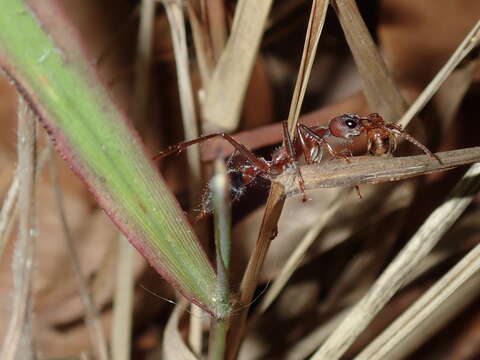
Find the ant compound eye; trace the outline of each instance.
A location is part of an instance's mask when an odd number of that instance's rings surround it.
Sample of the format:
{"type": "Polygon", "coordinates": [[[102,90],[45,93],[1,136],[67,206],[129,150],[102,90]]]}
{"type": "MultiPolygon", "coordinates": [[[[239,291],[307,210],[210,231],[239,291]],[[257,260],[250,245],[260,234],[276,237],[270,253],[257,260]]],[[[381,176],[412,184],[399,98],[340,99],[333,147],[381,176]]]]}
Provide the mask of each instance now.
{"type": "Polygon", "coordinates": [[[349,119],[348,121],[347,119],[345,123],[348,128],[353,129],[356,127],[357,127],[357,122],[353,120],[349,119]]]}
{"type": "Polygon", "coordinates": [[[352,114],[345,114],[332,119],[329,124],[330,134],[333,136],[348,139],[359,135],[362,129],[361,120],[358,115],[352,114]]]}

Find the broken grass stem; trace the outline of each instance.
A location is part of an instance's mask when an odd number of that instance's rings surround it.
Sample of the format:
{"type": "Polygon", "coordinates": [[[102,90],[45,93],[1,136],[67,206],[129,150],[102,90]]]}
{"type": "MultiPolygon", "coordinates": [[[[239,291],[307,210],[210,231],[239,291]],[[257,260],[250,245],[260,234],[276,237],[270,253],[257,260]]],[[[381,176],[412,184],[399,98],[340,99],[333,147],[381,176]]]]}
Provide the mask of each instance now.
{"type": "MultiPolygon", "coordinates": [[[[351,157],[347,163],[342,158],[319,164],[305,165],[300,168],[307,190],[335,187],[352,187],[363,184],[374,184],[384,182],[400,180],[433,172],[450,169],[457,166],[480,162],[480,147],[474,147],[450,151],[435,154],[442,162],[425,155],[391,158],[365,156],[351,157]]],[[[284,172],[272,181],[277,182],[283,186],[287,197],[298,194],[299,190],[296,175],[288,172],[284,172]]]]}

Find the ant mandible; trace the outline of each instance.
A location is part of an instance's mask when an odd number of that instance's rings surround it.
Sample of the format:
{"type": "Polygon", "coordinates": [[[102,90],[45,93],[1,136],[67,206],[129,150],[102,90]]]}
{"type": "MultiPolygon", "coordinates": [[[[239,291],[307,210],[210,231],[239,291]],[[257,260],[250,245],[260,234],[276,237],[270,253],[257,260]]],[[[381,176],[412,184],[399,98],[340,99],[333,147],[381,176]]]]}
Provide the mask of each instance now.
{"type": "MultiPolygon", "coordinates": [[[[327,140],[328,137],[339,138],[351,143],[354,137],[359,136],[362,132],[366,133],[368,145],[368,153],[378,156],[389,155],[397,148],[397,137],[402,137],[418,147],[425,153],[431,157],[436,158],[425,146],[403,130],[399,125],[386,122],[377,112],[364,117],[354,114],[344,114],[331,119],[326,127],[322,126],[315,126],[309,127],[303,124],[296,124],[295,135],[293,139],[289,135],[287,121],[282,121],[282,145],[274,151],[270,160],[258,157],[249,150],[226,133],[215,133],[177,144],[172,146],[155,156],[154,161],[173,154],[181,152],[191,145],[198,144],[216,137],[221,137],[230,143],[235,149],[227,163],[228,173],[237,173],[236,181],[232,185],[233,196],[237,198],[243,193],[243,189],[249,184],[253,182],[257,176],[270,181],[288,169],[295,171],[298,180],[302,201],[306,201],[304,181],[296,160],[303,154],[304,159],[307,164],[317,163],[321,161],[324,147],[333,157],[347,160],[352,155],[348,148],[338,152],[333,147],[327,140]],[[241,160],[234,163],[232,159],[236,156],[241,160]]],[[[201,216],[210,211],[204,207],[201,216]]]]}

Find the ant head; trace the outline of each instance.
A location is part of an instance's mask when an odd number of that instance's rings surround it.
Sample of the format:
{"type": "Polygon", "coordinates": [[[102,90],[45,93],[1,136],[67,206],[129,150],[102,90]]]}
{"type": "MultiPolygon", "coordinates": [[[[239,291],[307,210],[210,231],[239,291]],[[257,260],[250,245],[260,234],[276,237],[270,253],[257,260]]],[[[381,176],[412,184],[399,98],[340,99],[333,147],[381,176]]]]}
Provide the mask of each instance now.
{"type": "Polygon", "coordinates": [[[330,132],[334,136],[348,139],[359,135],[363,129],[363,125],[361,119],[365,119],[355,114],[344,114],[330,120],[329,125],[330,132]]]}

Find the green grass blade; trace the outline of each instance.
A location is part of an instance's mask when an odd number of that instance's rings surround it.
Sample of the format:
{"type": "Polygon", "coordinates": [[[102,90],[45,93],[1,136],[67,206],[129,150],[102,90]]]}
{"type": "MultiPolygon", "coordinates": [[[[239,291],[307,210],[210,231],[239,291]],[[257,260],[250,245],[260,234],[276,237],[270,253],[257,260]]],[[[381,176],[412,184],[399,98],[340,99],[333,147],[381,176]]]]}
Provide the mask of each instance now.
{"type": "Polygon", "coordinates": [[[0,64],[40,118],[55,143],[56,148],[75,173],[82,178],[103,208],[136,248],[166,279],[188,298],[217,316],[224,316],[228,309],[216,302],[216,275],[197,239],[178,205],[166,187],[143,148],[141,141],[127,122],[125,114],[113,103],[82,50],[79,35],[64,18],[54,2],[42,2],[42,7],[51,7],[50,14],[56,14],[54,27],[42,8],[42,13],[36,13],[20,0],[5,1],[0,14],[0,64]]]}

